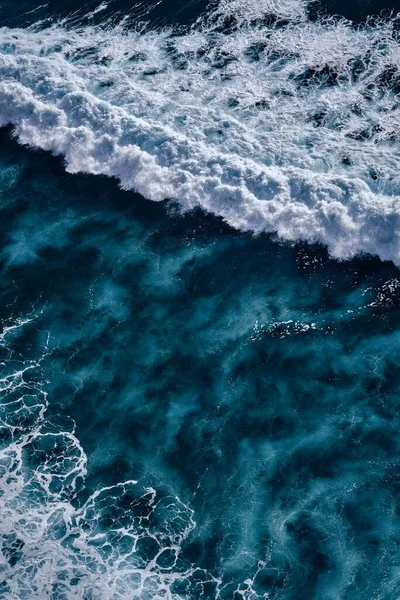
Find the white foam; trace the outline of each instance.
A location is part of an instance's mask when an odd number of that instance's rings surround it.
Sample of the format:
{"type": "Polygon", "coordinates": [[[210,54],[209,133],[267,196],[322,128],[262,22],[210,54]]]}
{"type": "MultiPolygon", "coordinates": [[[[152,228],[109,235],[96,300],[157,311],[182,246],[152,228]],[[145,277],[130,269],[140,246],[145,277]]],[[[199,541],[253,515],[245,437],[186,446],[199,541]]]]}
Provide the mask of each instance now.
{"type": "Polygon", "coordinates": [[[400,212],[399,125],[400,106],[396,92],[400,48],[390,21],[357,31],[344,21],[309,22],[302,2],[295,0],[234,1],[221,3],[212,15],[178,36],[169,31],[126,30],[122,27],[85,27],[68,29],[66,23],[43,30],[2,29],[0,56],[0,124],[12,123],[20,142],[64,155],[67,170],[117,177],[123,188],[135,190],[153,201],[176,198],[185,210],[197,206],[223,217],[230,225],[241,230],[277,232],[283,239],[325,243],[333,257],[346,258],[365,251],[400,264],[399,216],[400,212]]]}

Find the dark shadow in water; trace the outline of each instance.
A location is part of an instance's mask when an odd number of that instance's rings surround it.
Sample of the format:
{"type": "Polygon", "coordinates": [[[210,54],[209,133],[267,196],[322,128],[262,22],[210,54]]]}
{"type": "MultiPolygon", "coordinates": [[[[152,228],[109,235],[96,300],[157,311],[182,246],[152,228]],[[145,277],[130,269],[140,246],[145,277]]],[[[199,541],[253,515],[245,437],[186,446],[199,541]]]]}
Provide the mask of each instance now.
{"type": "Polygon", "coordinates": [[[154,27],[160,27],[168,25],[185,25],[197,19],[211,2],[207,0],[176,0],[172,2],[165,0],[159,1],[146,0],[135,2],[131,0],[109,0],[105,2],[101,0],[51,0],[40,2],[36,0],[21,0],[17,2],[13,0],[6,0],[1,4],[0,13],[0,26],[25,27],[34,24],[40,20],[47,20],[48,25],[55,21],[63,18],[70,17],[76,22],[82,24],[90,24],[101,23],[111,18],[118,20],[129,15],[135,21],[142,20],[148,22],[154,27]],[[94,13],[89,18],[85,18],[90,13],[94,13]],[[104,8],[95,12],[98,8],[103,6],[104,8]]]}
{"type": "Polygon", "coordinates": [[[400,0],[353,0],[349,1],[339,0],[317,0],[314,2],[310,2],[308,11],[311,18],[316,18],[320,15],[339,16],[343,17],[351,21],[355,24],[363,24],[370,16],[380,16],[387,17],[390,15],[395,15],[400,12],[400,0]]]}
{"type": "MultiPolygon", "coordinates": [[[[168,25],[186,25],[193,22],[211,6],[216,3],[209,0],[164,0],[160,2],[149,0],[134,2],[130,0],[111,0],[105,2],[98,0],[87,0],[83,2],[79,0],[51,0],[40,2],[36,0],[3,0],[0,9],[0,26],[21,27],[26,27],[35,23],[40,20],[45,20],[49,25],[56,20],[72,16],[76,23],[87,24],[101,23],[110,18],[118,20],[122,17],[129,15],[134,21],[143,20],[150,23],[154,27],[162,27],[168,25]],[[102,5],[105,7],[94,14],[88,19],[86,15],[93,12],[102,5]]],[[[391,13],[397,14],[400,10],[400,0],[352,0],[348,2],[341,0],[317,0],[309,2],[308,11],[312,19],[320,15],[342,16],[356,23],[363,23],[369,16],[382,14],[387,16],[391,13]]]]}

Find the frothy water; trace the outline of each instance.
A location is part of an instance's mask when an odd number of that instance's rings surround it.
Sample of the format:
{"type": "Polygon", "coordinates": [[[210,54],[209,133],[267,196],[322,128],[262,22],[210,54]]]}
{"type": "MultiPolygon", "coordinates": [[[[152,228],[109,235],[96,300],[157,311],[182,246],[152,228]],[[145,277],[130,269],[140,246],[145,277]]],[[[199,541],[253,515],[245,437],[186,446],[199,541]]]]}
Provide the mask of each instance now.
{"type": "Polygon", "coordinates": [[[325,243],[333,257],[348,258],[364,251],[399,264],[399,108],[398,104],[400,48],[396,20],[376,21],[362,28],[353,28],[346,20],[309,20],[304,2],[293,0],[234,1],[221,3],[189,28],[154,30],[143,25],[73,26],[67,20],[47,28],[1,29],[0,80],[0,124],[12,123],[20,142],[64,155],[67,171],[116,176],[123,188],[137,191],[150,200],[176,199],[184,209],[197,206],[223,217],[232,226],[241,230],[277,232],[282,239],[325,243]]]}
{"type": "Polygon", "coordinates": [[[181,545],[195,527],[192,510],[175,497],[140,484],[133,480],[98,489],[80,507],[76,502],[77,493],[85,486],[87,457],[75,433],[74,423],[47,418],[48,401],[40,368],[46,349],[41,359],[34,361],[16,358],[6,344],[13,332],[35,318],[30,318],[5,325],[1,334],[2,368],[0,394],[0,517],[1,597],[5,600],[66,599],[120,600],[138,598],[142,600],[176,600],[189,597],[201,597],[203,588],[208,584],[218,587],[218,581],[202,570],[192,567],[181,558],[181,545]]]}

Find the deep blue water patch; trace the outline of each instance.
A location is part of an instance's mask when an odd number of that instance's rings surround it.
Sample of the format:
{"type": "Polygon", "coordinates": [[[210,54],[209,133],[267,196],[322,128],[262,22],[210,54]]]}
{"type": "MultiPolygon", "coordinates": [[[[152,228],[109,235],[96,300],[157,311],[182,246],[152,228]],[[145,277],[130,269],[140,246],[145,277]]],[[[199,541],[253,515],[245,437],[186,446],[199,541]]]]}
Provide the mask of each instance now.
{"type": "MultiPolygon", "coordinates": [[[[119,20],[127,17],[134,22],[142,21],[150,23],[154,27],[161,27],[171,25],[187,25],[193,22],[209,8],[217,4],[211,0],[174,0],[173,4],[164,0],[142,0],[138,2],[132,2],[128,0],[84,0],[66,0],[62,2],[58,0],[51,0],[40,2],[36,0],[22,0],[18,2],[11,0],[3,0],[0,9],[0,26],[17,27],[27,27],[42,21],[44,25],[50,25],[58,20],[67,18],[76,24],[97,24],[110,20],[119,20]]],[[[307,3],[309,15],[315,18],[321,15],[326,15],[347,18],[355,24],[364,24],[370,17],[396,15],[400,9],[399,0],[354,0],[347,2],[340,0],[312,0],[307,3]]]]}
{"type": "Polygon", "coordinates": [[[332,16],[340,16],[350,20],[356,25],[365,23],[369,19],[379,17],[386,17],[389,15],[397,15],[400,9],[400,5],[398,0],[371,0],[367,1],[361,0],[353,0],[350,2],[343,2],[343,0],[318,0],[309,3],[309,8],[310,14],[316,15],[320,14],[324,14],[332,16]]]}
{"type": "Polygon", "coordinates": [[[92,24],[101,23],[111,19],[119,20],[127,16],[135,22],[141,21],[150,22],[153,27],[160,27],[173,24],[180,25],[192,22],[211,4],[210,0],[174,0],[173,6],[164,0],[142,0],[138,2],[132,2],[128,0],[109,0],[105,1],[97,0],[66,0],[62,2],[58,0],[50,0],[42,3],[35,0],[22,0],[17,3],[10,0],[4,0],[0,7],[0,26],[17,27],[27,27],[41,21],[46,27],[61,19],[71,19],[71,22],[82,24],[88,23],[92,24]]]}

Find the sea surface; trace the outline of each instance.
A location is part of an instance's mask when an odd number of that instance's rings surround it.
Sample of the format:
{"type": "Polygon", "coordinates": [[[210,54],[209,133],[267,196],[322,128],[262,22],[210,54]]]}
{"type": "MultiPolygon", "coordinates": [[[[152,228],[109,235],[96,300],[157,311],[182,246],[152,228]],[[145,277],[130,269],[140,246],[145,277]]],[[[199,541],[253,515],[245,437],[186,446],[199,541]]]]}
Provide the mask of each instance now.
{"type": "Polygon", "coordinates": [[[0,600],[400,600],[400,20],[394,0],[362,2],[283,0],[164,0],[154,1],[0,0],[0,600]]]}

